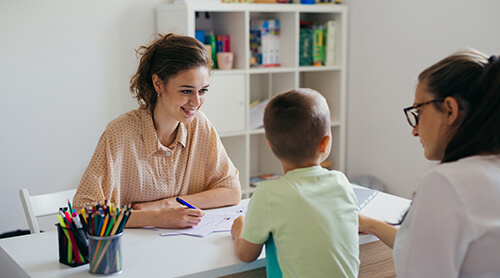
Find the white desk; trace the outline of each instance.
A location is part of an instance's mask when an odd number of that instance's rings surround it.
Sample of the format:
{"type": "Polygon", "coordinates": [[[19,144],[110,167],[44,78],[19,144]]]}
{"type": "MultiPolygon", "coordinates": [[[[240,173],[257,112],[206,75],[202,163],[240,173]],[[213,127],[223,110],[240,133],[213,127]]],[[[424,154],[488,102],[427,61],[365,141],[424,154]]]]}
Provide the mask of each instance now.
{"type": "MultiPolygon", "coordinates": [[[[211,234],[204,238],[184,236],[159,237],[155,231],[144,229],[126,229],[124,233],[122,250],[123,254],[123,272],[118,276],[123,277],[216,277],[249,270],[266,266],[263,253],[256,262],[244,263],[237,258],[234,252],[233,241],[229,232],[211,234]]],[[[47,233],[29,235],[4,239],[0,240],[0,268],[2,277],[91,277],[88,264],[83,266],[72,268],[58,262],[58,242],[56,230],[47,233]]],[[[361,212],[369,216],[389,221],[396,221],[409,205],[409,200],[383,193],[379,193],[361,212]]],[[[360,244],[370,242],[377,239],[372,236],[365,235],[360,237],[360,244]]]]}

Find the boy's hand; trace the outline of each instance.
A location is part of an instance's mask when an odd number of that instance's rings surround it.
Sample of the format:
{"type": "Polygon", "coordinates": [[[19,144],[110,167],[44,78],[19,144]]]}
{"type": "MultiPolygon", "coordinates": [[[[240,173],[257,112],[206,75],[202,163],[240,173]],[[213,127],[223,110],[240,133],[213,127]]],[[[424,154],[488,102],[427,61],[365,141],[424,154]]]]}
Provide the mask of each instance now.
{"type": "Polygon", "coordinates": [[[241,237],[242,232],[244,224],[244,217],[243,215],[234,220],[231,231],[232,236],[235,241],[235,250],[236,254],[242,261],[249,262],[256,260],[260,254],[262,250],[263,244],[255,244],[247,241],[241,237]]]}
{"type": "Polygon", "coordinates": [[[238,217],[238,218],[234,220],[231,230],[231,234],[233,239],[234,239],[241,236],[242,231],[244,224],[244,216],[242,215],[238,217]]]}

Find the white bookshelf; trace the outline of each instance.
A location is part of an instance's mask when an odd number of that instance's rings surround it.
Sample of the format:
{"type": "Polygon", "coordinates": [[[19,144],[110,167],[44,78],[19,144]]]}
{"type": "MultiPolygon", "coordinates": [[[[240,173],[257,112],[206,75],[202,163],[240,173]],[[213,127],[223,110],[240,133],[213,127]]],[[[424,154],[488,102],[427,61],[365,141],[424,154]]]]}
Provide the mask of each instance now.
{"type": "Polygon", "coordinates": [[[206,26],[195,26],[202,21],[196,19],[196,13],[202,18],[208,12],[215,35],[222,34],[230,35],[230,46],[234,56],[233,70],[213,70],[209,95],[202,109],[215,126],[230,157],[240,172],[243,197],[249,197],[254,188],[249,185],[251,175],[267,173],[284,174],[281,165],[273,155],[266,143],[263,129],[249,130],[250,103],[258,99],[265,99],[287,90],[300,87],[308,87],[320,91],[327,100],[331,110],[331,115],[333,142],[331,154],[328,160],[332,162],[332,169],[345,171],[346,127],[346,87],[347,27],[347,7],[343,5],[262,4],[261,4],[201,3],[183,3],[163,4],[157,7],[157,31],[161,33],[174,32],[194,37],[195,29],[207,29],[206,26]],[[335,66],[299,67],[299,24],[301,20],[323,23],[329,20],[335,20],[337,25],[336,42],[336,62],[335,66]],[[251,19],[279,19],[281,23],[281,67],[261,68],[250,68],[249,33],[251,19]]]}

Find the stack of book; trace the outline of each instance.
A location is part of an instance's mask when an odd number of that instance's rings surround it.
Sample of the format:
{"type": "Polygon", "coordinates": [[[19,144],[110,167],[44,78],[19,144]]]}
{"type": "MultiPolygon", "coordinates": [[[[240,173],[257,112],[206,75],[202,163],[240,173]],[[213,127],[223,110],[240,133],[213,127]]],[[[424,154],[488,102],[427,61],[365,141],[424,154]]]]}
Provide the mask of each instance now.
{"type": "Polygon", "coordinates": [[[302,21],[300,23],[300,53],[299,62],[300,66],[331,66],[335,65],[336,39],[336,21],[330,20],[322,24],[302,21]]]}
{"type": "Polygon", "coordinates": [[[258,20],[251,20],[250,25],[250,46],[251,56],[250,65],[253,67],[278,67],[281,65],[280,56],[280,20],[274,19],[264,20],[260,19],[258,20]]]}
{"type": "Polygon", "coordinates": [[[214,32],[211,30],[195,30],[195,38],[204,44],[208,52],[211,56],[214,64],[214,69],[218,69],[217,57],[217,53],[224,52],[230,52],[230,35],[213,35],[214,32]]]}
{"type": "Polygon", "coordinates": [[[251,176],[250,179],[250,184],[252,187],[256,187],[258,184],[259,183],[264,181],[269,180],[279,179],[281,176],[274,174],[270,173],[268,174],[264,174],[251,176]]]}

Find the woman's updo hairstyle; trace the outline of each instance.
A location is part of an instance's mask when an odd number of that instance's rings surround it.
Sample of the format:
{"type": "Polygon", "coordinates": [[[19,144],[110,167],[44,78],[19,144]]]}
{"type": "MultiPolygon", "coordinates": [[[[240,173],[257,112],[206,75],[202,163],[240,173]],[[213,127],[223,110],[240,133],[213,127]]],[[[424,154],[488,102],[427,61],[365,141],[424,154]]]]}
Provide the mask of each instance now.
{"type": "MultiPolygon", "coordinates": [[[[455,53],[433,65],[422,72],[418,78],[419,83],[425,82],[428,91],[437,98],[454,97],[466,115],[464,120],[448,144],[442,162],[452,162],[471,155],[500,153],[500,59],[494,55],[489,57],[473,48],[455,53]]],[[[436,103],[435,106],[439,109],[442,104],[436,103]]]]}
{"type": "Polygon", "coordinates": [[[136,50],[137,55],[140,59],[139,65],[137,71],[132,77],[130,81],[130,89],[131,93],[137,100],[141,108],[153,110],[158,98],[152,80],[154,74],[161,78],[164,82],[168,82],[169,78],[187,70],[203,67],[212,68],[212,61],[203,44],[194,38],[187,36],[170,33],[165,35],[158,34],[158,38],[150,44],[146,46],[142,46],[136,50]]]}

